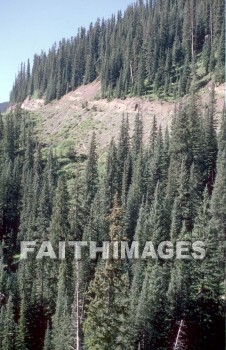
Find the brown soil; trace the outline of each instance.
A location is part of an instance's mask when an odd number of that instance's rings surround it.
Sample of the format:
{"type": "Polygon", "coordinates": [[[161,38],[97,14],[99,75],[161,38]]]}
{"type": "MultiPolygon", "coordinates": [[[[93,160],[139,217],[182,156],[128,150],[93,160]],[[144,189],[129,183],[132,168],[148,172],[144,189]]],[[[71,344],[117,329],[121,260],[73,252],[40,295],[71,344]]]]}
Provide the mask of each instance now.
{"type": "MultiPolygon", "coordinates": [[[[43,100],[38,100],[26,99],[22,105],[22,108],[32,111],[40,117],[39,134],[42,141],[48,142],[56,144],[61,141],[70,140],[74,143],[75,150],[86,152],[93,130],[96,130],[97,140],[100,148],[103,149],[108,145],[112,137],[117,137],[123,114],[129,116],[130,128],[132,132],[137,111],[142,115],[144,126],[144,141],[147,141],[150,131],[154,114],[155,115],[159,126],[161,124],[163,130],[171,125],[172,116],[176,105],[180,101],[169,102],[158,100],[151,100],[147,98],[127,98],[124,100],[116,99],[109,101],[105,99],[99,99],[100,93],[100,82],[96,81],[90,84],[82,86],[66,95],[60,101],[54,101],[49,104],[45,105],[43,100]],[[136,104],[139,107],[135,110],[136,104]]],[[[218,113],[222,111],[224,100],[224,85],[220,85],[216,87],[216,96],[217,102],[216,107],[218,113]]],[[[210,83],[205,88],[200,91],[200,102],[203,106],[208,105],[208,92],[210,89],[210,83]]]]}

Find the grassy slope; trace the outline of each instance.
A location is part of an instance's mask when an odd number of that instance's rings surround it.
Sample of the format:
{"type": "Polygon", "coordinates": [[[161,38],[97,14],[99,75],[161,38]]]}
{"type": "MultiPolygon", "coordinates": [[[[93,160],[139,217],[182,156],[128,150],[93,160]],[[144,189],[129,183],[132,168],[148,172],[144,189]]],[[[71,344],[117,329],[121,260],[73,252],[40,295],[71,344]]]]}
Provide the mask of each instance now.
{"type": "MultiPolygon", "coordinates": [[[[64,96],[61,100],[45,105],[43,100],[27,100],[23,103],[22,108],[32,111],[33,117],[36,121],[38,137],[43,142],[53,146],[59,152],[67,152],[68,150],[86,154],[91,135],[94,130],[96,131],[98,145],[101,150],[105,150],[112,137],[117,138],[118,133],[123,114],[129,117],[131,132],[137,112],[134,107],[138,104],[140,113],[143,117],[144,129],[144,140],[147,142],[154,114],[156,115],[158,124],[160,124],[164,130],[166,126],[170,126],[172,116],[175,106],[181,101],[170,101],[152,100],[149,98],[128,98],[124,100],[120,100],[116,99],[109,101],[97,98],[100,90],[100,84],[97,82],[94,83],[80,87],[76,90],[64,96]]],[[[217,109],[218,114],[222,110],[224,98],[224,87],[221,85],[216,87],[217,109]]],[[[208,104],[208,91],[211,85],[209,84],[199,92],[200,98],[200,103],[204,106],[208,104]]]]}
{"type": "MultiPolygon", "coordinates": [[[[119,130],[123,114],[129,116],[130,128],[132,135],[135,117],[138,111],[134,109],[137,103],[139,106],[139,113],[142,115],[144,127],[144,141],[147,142],[149,135],[154,115],[156,115],[158,125],[161,125],[163,130],[171,124],[172,117],[175,107],[181,100],[174,101],[152,100],[150,96],[147,98],[128,98],[124,100],[115,99],[110,101],[98,97],[100,94],[100,82],[95,82],[88,85],[82,86],[66,95],[60,101],[54,101],[49,104],[45,105],[43,100],[27,100],[23,103],[22,108],[30,110],[32,117],[35,121],[37,137],[47,148],[51,146],[55,151],[62,166],[62,169],[73,175],[75,167],[75,159],[83,159],[88,151],[89,144],[92,133],[95,129],[101,165],[106,155],[106,149],[109,144],[112,137],[117,140],[119,130]]],[[[224,100],[224,86],[220,85],[216,87],[217,111],[218,115],[222,111],[224,100]]],[[[208,105],[208,95],[211,84],[209,83],[199,91],[200,101],[200,105],[204,106],[208,105]]]]}

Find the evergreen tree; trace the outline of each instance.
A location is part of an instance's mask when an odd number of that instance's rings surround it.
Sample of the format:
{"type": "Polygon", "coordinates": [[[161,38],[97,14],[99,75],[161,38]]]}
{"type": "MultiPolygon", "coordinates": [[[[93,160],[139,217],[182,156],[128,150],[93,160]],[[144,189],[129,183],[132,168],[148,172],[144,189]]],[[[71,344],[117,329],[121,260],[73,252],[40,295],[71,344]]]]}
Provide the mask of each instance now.
{"type": "Polygon", "coordinates": [[[69,218],[68,201],[68,193],[67,189],[66,180],[63,176],[61,176],[58,181],[58,183],[54,202],[53,211],[50,227],[50,239],[54,245],[55,246],[60,241],[66,240],[68,237],[70,232],[68,218],[69,218]]]}
{"type": "Polygon", "coordinates": [[[89,151],[87,164],[86,171],[86,191],[87,201],[90,202],[93,200],[97,189],[98,174],[97,163],[96,141],[95,131],[92,136],[89,151]]]}
{"type": "Polygon", "coordinates": [[[2,345],[2,349],[5,350],[14,350],[15,348],[16,327],[16,326],[14,318],[14,313],[13,306],[12,297],[9,297],[7,304],[5,313],[4,328],[2,334],[3,338],[2,345]]]}
{"type": "Polygon", "coordinates": [[[19,322],[17,330],[16,341],[16,350],[27,350],[26,343],[27,326],[26,319],[26,304],[24,296],[22,297],[20,308],[20,315],[19,322]]]}
{"type": "Polygon", "coordinates": [[[139,154],[141,153],[142,149],[143,128],[143,125],[142,120],[139,115],[140,114],[137,114],[135,120],[134,130],[131,147],[132,147],[132,150],[131,150],[134,163],[139,154]]]}
{"type": "Polygon", "coordinates": [[[63,262],[60,267],[58,289],[55,313],[53,317],[53,327],[52,332],[53,338],[52,345],[52,349],[57,350],[63,349],[68,350],[70,349],[70,310],[68,297],[67,292],[67,283],[65,279],[65,263],[63,262]]]}
{"type": "MultiPolygon", "coordinates": [[[[91,282],[87,297],[88,297],[89,304],[87,310],[87,317],[84,324],[85,342],[87,349],[124,349],[124,337],[126,333],[126,309],[128,294],[128,281],[126,276],[123,272],[123,266],[121,260],[114,260],[112,255],[110,255],[109,260],[106,261],[106,265],[101,264],[97,269],[94,280],[91,282]]],[[[111,245],[110,252],[112,252],[112,247],[114,240],[120,240],[122,228],[122,210],[119,206],[118,200],[116,195],[114,202],[114,205],[109,219],[110,221],[110,229],[109,234],[111,245]]]]}

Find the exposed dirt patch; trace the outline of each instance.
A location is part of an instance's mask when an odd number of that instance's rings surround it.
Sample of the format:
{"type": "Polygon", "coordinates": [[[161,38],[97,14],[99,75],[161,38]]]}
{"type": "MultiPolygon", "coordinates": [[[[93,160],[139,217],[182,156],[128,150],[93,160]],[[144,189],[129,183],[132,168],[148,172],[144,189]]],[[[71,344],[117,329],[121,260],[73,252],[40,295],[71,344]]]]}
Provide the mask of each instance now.
{"type": "MultiPolygon", "coordinates": [[[[96,81],[91,84],[82,86],[66,95],[60,101],[54,101],[49,104],[45,105],[43,100],[27,100],[22,104],[22,108],[35,112],[35,114],[40,116],[39,135],[42,140],[48,142],[55,144],[64,141],[71,143],[77,152],[80,151],[86,152],[89,144],[91,135],[94,129],[96,131],[97,139],[100,148],[103,149],[108,145],[112,137],[117,137],[123,114],[129,117],[131,133],[133,129],[135,117],[138,112],[142,115],[144,126],[144,141],[148,140],[149,135],[154,115],[156,115],[158,125],[161,125],[163,130],[170,126],[175,106],[180,101],[170,102],[155,100],[151,100],[147,98],[127,98],[123,100],[116,99],[109,101],[105,99],[99,99],[100,93],[100,82],[96,81]]],[[[224,86],[220,85],[216,87],[216,96],[217,102],[216,107],[218,112],[222,111],[224,100],[224,86]]],[[[208,105],[210,83],[204,89],[200,90],[200,105],[208,105]]]]}
{"type": "Polygon", "coordinates": [[[22,103],[21,108],[26,109],[24,110],[34,111],[38,109],[43,107],[45,103],[45,100],[43,99],[34,99],[36,100],[28,98],[22,103]]]}

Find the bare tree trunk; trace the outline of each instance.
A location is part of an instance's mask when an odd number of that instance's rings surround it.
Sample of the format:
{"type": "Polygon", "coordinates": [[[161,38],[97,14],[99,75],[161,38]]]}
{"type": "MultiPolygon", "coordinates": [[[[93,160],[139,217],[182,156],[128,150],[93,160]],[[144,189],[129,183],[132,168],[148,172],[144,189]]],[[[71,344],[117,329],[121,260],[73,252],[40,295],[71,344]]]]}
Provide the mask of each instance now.
{"type": "Polygon", "coordinates": [[[134,81],[133,74],[132,63],[130,60],[130,72],[131,74],[132,86],[134,81]]]}
{"type": "Polygon", "coordinates": [[[184,338],[186,334],[185,333],[184,327],[185,328],[186,328],[185,321],[182,319],[180,322],[180,324],[177,335],[176,340],[174,345],[173,350],[186,350],[187,348],[184,340],[185,340],[184,338]]]}
{"type": "Polygon", "coordinates": [[[82,334],[81,323],[83,316],[83,302],[84,304],[83,296],[83,292],[81,287],[80,278],[80,261],[76,260],[75,266],[76,280],[76,286],[75,290],[73,306],[72,313],[72,329],[71,331],[73,335],[73,344],[72,349],[75,350],[81,350],[82,348],[82,338],[83,340],[82,334]]]}
{"type": "Polygon", "coordinates": [[[80,265],[78,260],[76,260],[76,307],[77,311],[76,316],[76,350],[80,350],[81,349],[80,344],[80,331],[81,323],[80,306],[80,269],[80,265]]]}
{"type": "Polygon", "coordinates": [[[194,0],[191,0],[190,6],[191,22],[191,46],[192,60],[194,57],[194,0]]]}
{"type": "Polygon", "coordinates": [[[213,35],[213,27],[212,12],[212,4],[210,4],[210,34],[211,44],[211,48],[212,50],[213,35]]]}

